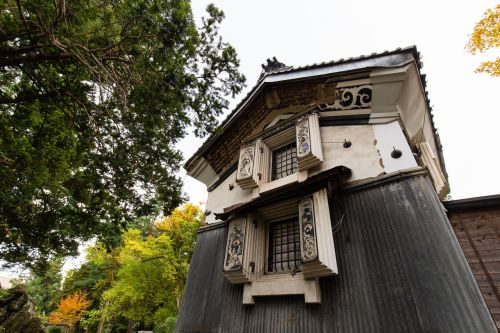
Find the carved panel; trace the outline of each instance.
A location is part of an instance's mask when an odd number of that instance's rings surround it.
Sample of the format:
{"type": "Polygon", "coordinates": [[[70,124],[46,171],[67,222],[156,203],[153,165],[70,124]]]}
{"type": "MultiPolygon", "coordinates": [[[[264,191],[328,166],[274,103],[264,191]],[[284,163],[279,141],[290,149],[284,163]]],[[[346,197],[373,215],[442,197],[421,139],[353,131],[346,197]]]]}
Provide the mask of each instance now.
{"type": "Polygon", "coordinates": [[[333,275],[338,273],[330,216],[327,191],[325,188],[315,192],[310,196],[303,198],[299,203],[299,214],[301,237],[301,249],[302,269],[304,277],[309,278],[333,275]]]}
{"type": "Polygon", "coordinates": [[[254,164],[255,154],[255,146],[249,146],[244,148],[240,152],[240,156],[238,166],[237,179],[244,179],[251,178],[253,175],[254,164]]]}
{"type": "Polygon", "coordinates": [[[323,160],[318,114],[313,112],[312,114],[306,115],[298,119],[296,123],[296,132],[297,154],[298,169],[301,171],[311,168],[320,164],[323,160]]]}
{"type": "Polygon", "coordinates": [[[297,154],[299,158],[308,155],[311,151],[311,145],[308,116],[304,116],[297,121],[296,128],[297,150],[297,154]]]}
{"type": "Polygon", "coordinates": [[[313,261],[317,259],[318,255],[316,236],[316,231],[314,215],[314,207],[313,200],[312,196],[304,198],[300,201],[299,208],[299,214],[301,233],[301,257],[303,262],[308,262],[313,261]]]}
{"type": "Polygon", "coordinates": [[[240,154],[239,158],[238,167],[236,175],[236,183],[243,189],[249,189],[258,186],[259,179],[258,174],[259,165],[261,158],[261,154],[257,154],[258,150],[257,143],[260,145],[260,140],[250,146],[244,147],[240,150],[240,154]]]}
{"type": "Polygon", "coordinates": [[[243,264],[243,257],[245,244],[246,222],[246,218],[237,218],[229,223],[229,228],[227,241],[226,252],[224,263],[224,271],[228,272],[233,271],[237,271],[242,270],[243,264]]]}
{"type": "Polygon", "coordinates": [[[370,108],[372,99],[372,85],[359,85],[361,86],[345,87],[336,89],[335,96],[335,101],[330,104],[326,103],[326,104],[320,106],[320,110],[325,111],[331,111],[370,108]]]}

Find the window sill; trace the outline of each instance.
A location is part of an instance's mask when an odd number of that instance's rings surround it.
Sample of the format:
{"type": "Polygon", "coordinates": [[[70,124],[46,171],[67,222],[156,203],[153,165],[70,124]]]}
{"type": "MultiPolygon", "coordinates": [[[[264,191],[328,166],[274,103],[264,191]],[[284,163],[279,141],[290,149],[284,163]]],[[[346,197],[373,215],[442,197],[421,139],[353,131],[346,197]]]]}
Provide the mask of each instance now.
{"type": "Polygon", "coordinates": [[[318,279],[305,279],[302,273],[298,273],[292,277],[290,274],[277,274],[265,275],[250,283],[245,283],[243,294],[243,304],[254,304],[255,302],[254,297],[259,296],[299,295],[304,295],[305,303],[321,303],[321,299],[319,283],[318,279]]]}
{"type": "Polygon", "coordinates": [[[259,189],[259,194],[260,194],[275,190],[281,187],[297,182],[301,182],[307,179],[308,171],[300,171],[291,175],[284,177],[283,178],[266,183],[260,184],[259,189]]]}

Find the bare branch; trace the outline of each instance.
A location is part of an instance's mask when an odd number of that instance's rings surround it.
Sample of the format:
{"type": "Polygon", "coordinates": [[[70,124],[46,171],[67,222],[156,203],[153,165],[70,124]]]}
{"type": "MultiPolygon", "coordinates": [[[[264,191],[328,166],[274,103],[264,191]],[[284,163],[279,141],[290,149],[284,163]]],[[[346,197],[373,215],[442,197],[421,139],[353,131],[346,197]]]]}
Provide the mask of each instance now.
{"type": "Polygon", "coordinates": [[[14,161],[10,159],[6,158],[2,158],[1,160],[0,158],[0,165],[7,167],[12,167],[14,165],[14,161]]]}

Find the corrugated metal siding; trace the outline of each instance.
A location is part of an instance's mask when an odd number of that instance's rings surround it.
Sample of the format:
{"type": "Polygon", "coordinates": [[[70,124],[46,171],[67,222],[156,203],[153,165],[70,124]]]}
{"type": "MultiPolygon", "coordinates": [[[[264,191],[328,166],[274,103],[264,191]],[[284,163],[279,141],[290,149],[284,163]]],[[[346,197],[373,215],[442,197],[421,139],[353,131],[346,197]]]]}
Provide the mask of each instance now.
{"type": "Polygon", "coordinates": [[[495,332],[496,330],[472,275],[431,184],[427,176],[417,176],[365,190],[352,191],[343,195],[341,204],[336,204],[332,218],[334,224],[345,213],[342,226],[335,237],[339,268],[339,275],[320,279],[322,305],[305,304],[302,296],[257,297],[254,305],[242,305],[242,287],[229,284],[223,277],[222,266],[227,230],[223,228],[208,230],[199,234],[177,325],[177,332],[386,332],[495,332]]]}
{"type": "Polygon", "coordinates": [[[335,236],[339,266],[339,276],[321,282],[322,294],[328,293],[327,299],[334,299],[334,306],[335,317],[331,319],[331,325],[336,327],[338,332],[411,332],[419,331],[421,327],[411,296],[408,292],[406,285],[406,278],[388,214],[386,210],[382,191],[376,189],[347,195],[344,199],[343,209],[336,205],[334,221],[338,220],[345,211],[343,226],[335,236]]]}

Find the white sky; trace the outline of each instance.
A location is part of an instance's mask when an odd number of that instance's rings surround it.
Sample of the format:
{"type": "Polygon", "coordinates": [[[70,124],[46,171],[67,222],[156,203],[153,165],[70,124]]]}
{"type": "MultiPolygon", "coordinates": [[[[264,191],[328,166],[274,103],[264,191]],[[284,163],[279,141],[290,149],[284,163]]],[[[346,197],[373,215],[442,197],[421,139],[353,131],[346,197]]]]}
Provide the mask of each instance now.
{"type": "MultiPolygon", "coordinates": [[[[299,66],[320,62],[371,54],[406,46],[416,45],[422,56],[423,66],[422,73],[427,74],[429,98],[433,106],[434,120],[442,141],[446,166],[448,171],[452,198],[456,199],[500,193],[500,78],[492,78],[485,74],[473,73],[481,60],[499,56],[499,49],[486,54],[473,56],[465,52],[464,47],[474,26],[486,9],[494,7],[498,1],[414,1],[390,0],[368,1],[236,1],[232,0],[218,1],[192,0],[193,13],[198,20],[203,15],[205,7],[211,2],[224,11],[226,16],[220,31],[224,39],[235,47],[241,61],[241,72],[247,76],[247,87],[231,104],[233,108],[255,84],[261,70],[260,65],[273,56],[288,65],[299,66]]],[[[190,177],[185,177],[185,189],[194,204],[206,200],[206,186],[190,177]]],[[[180,146],[186,159],[190,157],[204,141],[190,136],[181,142],[180,146]]]]}

